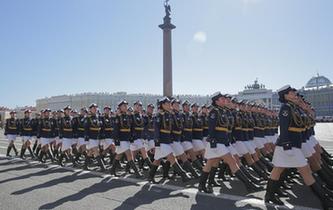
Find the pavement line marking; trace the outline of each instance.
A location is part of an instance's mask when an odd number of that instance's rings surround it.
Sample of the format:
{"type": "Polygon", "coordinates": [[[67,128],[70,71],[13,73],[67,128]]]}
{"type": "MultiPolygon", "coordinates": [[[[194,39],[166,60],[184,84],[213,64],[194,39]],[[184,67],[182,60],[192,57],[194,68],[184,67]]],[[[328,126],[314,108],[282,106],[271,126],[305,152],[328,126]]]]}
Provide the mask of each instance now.
{"type": "MultiPolygon", "coordinates": [[[[95,171],[89,171],[81,169],[77,169],[70,167],[66,167],[68,166],[63,167],[50,163],[40,163],[39,161],[35,161],[23,160],[19,158],[11,158],[10,160],[13,162],[24,162],[30,165],[35,165],[39,164],[41,165],[45,165],[51,168],[61,168],[65,169],[69,171],[77,172],[81,172],[83,174],[90,173],[90,174],[98,176],[102,178],[106,178],[110,177],[112,181],[113,180],[119,180],[123,181],[137,184],[141,186],[148,185],[157,187],[163,189],[180,192],[184,193],[204,196],[228,200],[235,201],[236,207],[240,207],[244,206],[248,204],[265,209],[269,206],[270,207],[277,207],[280,209],[284,209],[307,210],[320,210],[320,209],[308,207],[300,206],[294,206],[286,202],[284,206],[278,206],[270,204],[266,204],[263,200],[255,198],[251,198],[242,196],[227,194],[222,194],[214,192],[213,194],[208,194],[203,192],[199,192],[196,188],[186,188],[172,185],[164,184],[152,184],[147,181],[130,177],[124,176],[126,177],[114,177],[108,174],[103,173],[95,171]]],[[[0,158],[6,158],[6,156],[0,154],[0,158]]]]}

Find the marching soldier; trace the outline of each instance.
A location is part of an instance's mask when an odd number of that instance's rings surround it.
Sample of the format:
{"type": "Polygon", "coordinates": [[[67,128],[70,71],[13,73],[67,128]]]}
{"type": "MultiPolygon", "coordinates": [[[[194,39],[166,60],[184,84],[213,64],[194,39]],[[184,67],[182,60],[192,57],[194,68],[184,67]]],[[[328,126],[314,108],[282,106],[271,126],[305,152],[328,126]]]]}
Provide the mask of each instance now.
{"type": "Polygon", "coordinates": [[[10,155],[11,149],[13,149],[15,153],[16,157],[18,154],[18,152],[15,146],[14,141],[15,141],[17,136],[19,133],[19,122],[16,118],[16,113],[15,111],[11,111],[10,114],[10,118],[6,120],[5,129],[4,135],[5,135],[9,143],[7,150],[7,154],[6,155],[7,157],[11,157],[10,155]]]}
{"type": "MultiPolygon", "coordinates": [[[[171,102],[172,114],[173,118],[172,127],[172,135],[171,133],[172,141],[171,146],[173,150],[174,153],[173,153],[176,158],[182,162],[182,166],[186,171],[191,173],[191,175],[195,178],[199,178],[199,174],[197,172],[193,167],[188,159],[188,158],[181,144],[182,133],[183,127],[183,119],[181,113],[179,112],[180,108],[180,101],[177,99],[172,99],[171,102]]],[[[165,175],[164,173],[164,177],[167,177],[166,173],[165,175]]]]}
{"type": "Polygon", "coordinates": [[[131,128],[133,118],[132,117],[130,113],[129,115],[128,109],[128,105],[127,101],[123,100],[118,104],[119,110],[119,112],[116,117],[115,122],[115,143],[117,147],[116,152],[117,154],[113,162],[110,172],[111,175],[118,176],[116,172],[117,172],[117,170],[120,166],[120,160],[123,154],[125,154],[128,162],[129,167],[133,169],[135,172],[136,177],[140,178],[142,176],[135,164],[133,160],[133,158],[132,154],[130,150],[130,145],[132,141],[132,126],[131,128]]]}
{"type": "Polygon", "coordinates": [[[281,174],[285,169],[292,168],[297,168],[303,179],[306,185],[310,187],[316,196],[320,199],[324,209],[333,208],[333,201],[322,186],[313,178],[311,170],[301,149],[302,141],[302,137],[301,133],[303,129],[303,121],[299,111],[296,108],[297,99],[296,90],[287,85],[278,90],[279,100],[282,104],[279,115],[280,135],[277,141],[273,157],[273,161],[274,167],[267,185],[267,188],[265,198],[265,202],[275,203],[273,204],[283,205],[283,203],[276,195],[276,191],[280,185],[279,179],[281,174]]]}
{"type": "Polygon", "coordinates": [[[101,118],[103,123],[104,131],[104,138],[102,141],[101,145],[103,148],[102,156],[104,157],[105,155],[109,153],[110,157],[110,163],[112,163],[115,153],[114,135],[114,127],[115,117],[113,116],[112,115],[111,107],[109,106],[105,106],[103,115],[101,118]]]}
{"type": "Polygon", "coordinates": [[[221,159],[228,165],[232,172],[240,180],[244,183],[248,191],[252,192],[253,191],[262,190],[263,188],[257,185],[250,180],[243,171],[245,170],[244,167],[239,167],[235,160],[228,149],[230,142],[228,138],[228,132],[229,120],[228,115],[232,115],[227,110],[223,108],[226,102],[226,97],[219,92],[212,95],[212,104],[214,108],[210,111],[209,115],[208,126],[209,134],[207,139],[208,143],[206,149],[205,158],[208,160],[202,171],[199,184],[199,190],[208,193],[212,193],[213,190],[211,185],[206,186],[207,180],[210,174],[211,168],[217,164],[221,159]]]}
{"type": "Polygon", "coordinates": [[[71,110],[71,106],[66,106],[64,109],[64,117],[60,119],[59,130],[59,138],[62,139],[62,144],[61,153],[58,160],[59,165],[64,166],[63,162],[63,158],[67,156],[72,162],[75,167],[76,163],[73,156],[72,155],[71,149],[72,143],[74,136],[75,127],[75,123],[70,115],[71,110]]]}
{"type": "Polygon", "coordinates": [[[145,148],[143,139],[144,137],[144,118],[142,114],[142,102],[137,100],[134,104],[134,108],[131,122],[132,122],[131,126],[132,134],[132,141],[130,148],[134,157],[135,157],[137,152],[139,152],[143,159],[143,164],[146,163],[149,167],[151,166],[151,162],[149,158],[148,157],[147,152],[145,148]]]}
{"type": "Polygon", "coordinates": [[[170,144],[172,143],[172,139],[171,135],[172,131],[172,125],[173,121],[171,111],[170,101],[166,96],[159,101],[159,107],[160,111],[157,114],[154,120],[155,136],[155,147],[156,145],[155,152],[154,161],[151,167],[149,174],[149,181],[155,183],[154,178],[159,165],[160,165],[161,159],[166,158],[170,163],[175,172],[181,176],[183,182],[187,182],[190,179],[186,172],[181,168],[173,154],[174,152],[170,144]]]}
{"type": "Polygon", "coordinates": [[[182,103],[183,114],[182,112],[183,124],[182,137],[181,141],[183,142],[181,143],[185,152],[189,155],[195,168],[196,168],[201,171],[202,169],[202,164],[198,158],[197,157],[193,149],[192,138],[193,140],[193,120],[192,116],[190,112],[190,104],[187,100],[182,103]]]}
{"type": "Polygon", "coordinates": [[[155,106],[152,104],[148,104],[147,106],[146,115],[144,115],[145,127],[144,125],[145,129],[144,134],[145,134],[145,138],[147,141],[147,147],[146,149],[148,153],[152,154],[153,157],[155,145],[154,140],[154,132],[153,115],[155,106]]]}
{"type": "Polygon", "coordinates": [[[78,149],[78,153],[76,154],[75,161],[78,162],[81,155],[87,156],[86,149],[87,149],[86,146],[87,142],[85,139],[85,127],[87,116],[88,110],[85,108],[81,108],[80,113],[78,119],[77,129],[78,145],[77,144],[78,149]]]}
{"type": "Polygon", "coordinates": [[[192,137],[193,151],[194,151],[196,156],[200,156],[202,160],[205,150],[205,147],[203,141],[203,123],[202,119],[199,115],[199,106],[197,103],[193,103],[191,106],[192,116],[193,126],[192,137]]]}
{"type": "Polygon", "coordinates": [[[87,117],[85,125],[85,138],[87,142],[88,140],[88,152],[85,161],[84,168],[87,169],[92,157],[95,157],[101,170],[104,171],[106,170],[105,166],[101,158],[99,148],[101,138],[102,139],[104,130],[103,132],[103,124],[101,119],[97,114],[97,108],[98,108],[97,104],[94,103],[89,106],[90,114],[91,115],[87,117]]]}
{"type": "MultiPolygon", "coordinates": [[[[58,137],[60,136],[58,135],[54,138],[56,139],[53,152],[55,158],[59,158],[59,153],[61,153],[62,142],[62,138],[58,137]]],[[[62,117],[63,119],[64,110],[61,109],[57,111],[56,122],[56,133],[59,133],[59,126],[61,122],[62,117]]]]}
{"type": "Polygon", "coordinates": [[[24,155],[27,148],[30,154],[33,159],[35,158],[35,156],[32,150],[31,145],[33,137],[35,134],[37,127],[36,128],[37,125],[35,120],[31,118],[31,110],[25,110],[24,113],[24,117],[20,122],[20,135],[22,138],[22,142],[23,142],[20,154],[20,156],[23,160],[24,159],[24,155]]]}
{"type": "Polygon", "coordinates": [[[43,117],[38,125],[38,132],[37,130],[38,136],[36,137],[40,138],[41,148],[40,154],[39,155],[39,159],[41,162],[45,162],[44,157],[44,156],[48,155],[52,162],[54,161],[54,158],[50,150],[50,143],[53,139],[55,135],[55,133],[56,125],[54,120],[50,118],[50,114],[51,110],[49,109],[45,109],[43,112],[43,117]]]}

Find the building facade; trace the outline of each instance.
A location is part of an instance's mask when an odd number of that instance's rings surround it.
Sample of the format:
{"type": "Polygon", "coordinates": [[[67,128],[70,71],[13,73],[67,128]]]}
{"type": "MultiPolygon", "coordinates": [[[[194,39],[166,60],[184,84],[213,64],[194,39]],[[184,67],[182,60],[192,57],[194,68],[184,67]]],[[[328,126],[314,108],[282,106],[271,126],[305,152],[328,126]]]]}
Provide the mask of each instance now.
{"type": "Polygon", "coordinates": [[[239,100],[245,100],[258,103],[259,104],[263,104],[270,109],[276,109],[279,107],[279,103],[276,102],[276,96],[277,94],[270,89],[266,89],[265,85],[261,84],[259,84],[257,79],[256,79],[253,84],[247,85],[243,91],[238,92],[238,94],[234,96],[239,100]]]}
{"type": "Polygon", "coordinates": [[[306,83],[305,87],[302,88],[298,91],[303,94],[308,101],[311,102],[312,106],[315,108],[317,117],[318,116],[333,116],[333,85],[329,79],[323,76],[318,75],[314,77],[313,77],[306,83]]]}
{"type": "MultiPolygon", "coordinates": [[[[134,102],[138,100],[142,102],[145,108],[149,103],[156,104],[158,99],[162,97],[161,95],[143,94],[128,94],[125,92],[119,92],[115,93],[87,93],[72,95],[67,95],[55,96],[36,100],[36,107],[37,111],[47,108],[53,110],[57,110],[62,109],[66,106],[69,105],[74,109],[78,110],[83,107],[88,107],[92,103],[96,103],[102,110],[105,105],[111,106],[112,109],[115,110],[119,102],[124,99],[128,102],[130,106],[133,106],[134,102]]],[[[187,100],[201,104],[205,104],[210,103],[210,96],[190,95],[176,95],[175,97],[183,100],[187,100]]]]}

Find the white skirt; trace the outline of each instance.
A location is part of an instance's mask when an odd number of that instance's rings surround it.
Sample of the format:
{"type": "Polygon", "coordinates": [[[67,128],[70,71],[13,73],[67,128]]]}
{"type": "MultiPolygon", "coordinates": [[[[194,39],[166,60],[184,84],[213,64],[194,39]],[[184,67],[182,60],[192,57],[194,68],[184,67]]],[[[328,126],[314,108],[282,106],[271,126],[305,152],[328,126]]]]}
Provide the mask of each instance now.
{"type": "Polygon", "coordinates": [[[205,147],[203,141],[198,139],[193,139],[192,141],[193,149],[195,152],[200,151],[205,149],[205,147]]]}
{"type": "Polygon", "coordinates": [[[42,146],[48,145],[51,141],[53,139],[49,138],[40,138],[41,147],[42,146]]]}
{"type": "Polygon", "coordinates": [[[78,139],[77,138],[73,138],[72,141],[72,145],[78,144],[78,139]]]}
{"type": "Polygon", "coordinates": [[[121,154],[127,151],[128,150],[130,150],[130,145],[132,144],[128,141],[120,141],[120,145],[116,147],[116,152],[117,154],[121,154]]]}
{"type": "Polygon", "coordinates": [[[315,151],[314,149],[309,141],[304,142],[306,143],[302,143],[301,148],[301,150],[306,158],[308,158],[312,156],[313,153],[314,155],[315,151]]]}
{"type": "Polygon", "coordinates": [[[32,136],[22,136],[22,142],[25,143],[29,141],[30,143],[32,140],[32,136]]]}
{"type": "Polygon", "coordinates": [[[229,153],[230,153],[230,152],[227,147],[223,144],[218,143],[216,147],[217,148],[211,148],[210,143],[208,143],[206,147],[205,158],[208,159],[219,158],[229,153]]]}
{"type": "Polygon", "coordinates": [[[173,153],[174,152],[170,144],[165,144],[161,143],[160,146],[155,148],[155,153],[154,158],[155,160],[159,160],[163,158],[168,156],[168,155],[173,153]]]}
{"type": "Polygon", "coordinates": [[[114,143],[113,139],[108,138],[106,139],[101,140],[100,144],[102,145],[103,149],[107,149],[109,147],[114,144],[114,143]]]}
{"type": "Polygon", "coordinates": [[[315,136],[313,135],[309,137],[311,138],[309,140],[313,147],[315,147],[318,143],[319,145],[319,143],[315,136]]]}
{"type": "Polygon", "coordinates": [[[248,153],[249,153],[249,152],[244,143],[242,142],[244,141],[236,141],[236,144],[235,142],[234,147],[239,155],[242,156],[248,153]]]}
{"type": "Polygon", "coordinates": [[[171,146],[173,150],[174,156],[176,156],[176,157],[181,155],[184,154],[184,150],[180,142],[175,141],[169,145],[171,146]]]}
{"type": "Polygon", "coordinates": [[[251,155],[256,153],[254,143],[253,145],[253,140],[249,141],[244,141],[243,143],[247,149],[248,151],[251,155]]]}
{"type": "Polygon", "coordinates": [[[189,151],[187,150],[193,149],[193,145],[192,142],[188,141],[183,141],[185,142],[181,142],[182,148],[183,146],[184,151],[189,151]]]}
{"type": "Polygon", "coordinates": [[[254,137],[254,140],[253,141],[256,146],[256,148],[260,149],[264,148],[264,143],[265,139],[260,137],[254,137]]]}
{"type": "Polygon", "coordinates": [[[136,139],[132,144],[131,142],[130,149],[132,151],[136,151],[141,149],[144,148],[143,139],[136,139]]]}
{"type": "Polygon", "coordinates": [[[18,135],[8,134],[6,136],[8,141],[10,142],[11,141],[15,141],[17,136],[18,135]]]}
{"type": "Polygon", "coordinates": [[[232,144],[230,144],[227,148],[233,156],[234,155],[240,156],[232,144]]]}
{"type": "Polygon", "coordinates": [[[293,148],[290,150],[284,150],[283,147],[279,146],[276,146],[274,152],[272,163],[273,163],[274,167],[291,168],[298,168],[303,167],[307,165],[307,161],[304,155],[301,150],[302,149],[297,148],[293,148]]]}
{"type": "Polygon", "coordinates": [[[206,147],[208,143],[207,141],[207,137],[204,137],[203,140],[204,147],[206,148],[206,147]]]}
{"type": "Polygon", "coordinates": [[[79,138],[78,139],[78,145],[77,146],[79,147],[87,144],[89,142],[85,141],[85,139],[81,137],[79,138]]]}
{"type": "Polygon", "coordinates": [[[72,143],[72,139],[67,138],[63,138],[62,141],[62,151],[65,151],[71,148],[72,143]]]}
{"type": "Polygon", "coordinates": [[[100,140],[94,139],[89,139],[89,142],[87,146],[87,149],[92,149],[97,147],[98,149],[100,142],[100,140]]]}
{"type": "Polygon", "coordinates": [[[144,140],[144,145],[146,149],[146,151],[147,151],[151,150],[155,148],[155,141],[151,139],[149,140],[144,140]]]}
{"type": "Polygon", "coordinates": [[[62,139],[61,139],[58,137],[56,137],[56,144],[58,145],[62,143],[62,139]]]}

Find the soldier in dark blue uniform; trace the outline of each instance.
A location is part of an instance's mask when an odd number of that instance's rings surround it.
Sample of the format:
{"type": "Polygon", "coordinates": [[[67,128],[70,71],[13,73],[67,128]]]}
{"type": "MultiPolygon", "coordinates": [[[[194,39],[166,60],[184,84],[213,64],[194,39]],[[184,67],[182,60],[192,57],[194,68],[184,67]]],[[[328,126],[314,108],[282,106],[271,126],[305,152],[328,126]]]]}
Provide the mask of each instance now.
{"type": "Polygon", "coordinates": [[[112,164],[113,159],[114,159],[116,147],[115,148],[114,137],[114,127],[115,117],[112,113],[111,107],[109,106],[105,106],[103,115],[101,118],[103,123],[104,129],[104,138],[101,142],[101,145],[103,149],[101,156],[104,157],[108,154],[109,154],[110,160],[112,164]]]}
{"type": "MultiPolygon", "coordinates": [[[[177,99],[173,99],[171,100],[171,104],[173,119],[172,128],[172,132],[171,137],[172,135],[172,139],[171,148],[172,146],[174,156],[179,160],[181,160],[182,166],[186,171],[191,173],[191,174],[194,178],[198,178],[200,176],[197,172],[193,167],[186,154],[181,144],[181,140],[183,127],[183,118],[180,112],[179,113],[180,107],[180,101],[177,99]]],[[[164,177],[167,177],[166,173],[165,175],[164,173],[164,177]]],[[[162,171],[165,172],[165,170],[162,171]]]]}
{"type": "Polygon", "coordinates": [[[18,152],[15,146],[14,141],[15,141],[17,136],[19,133],[19,122],[16,118],[16,113],[15,111],[11,111],[10,114],[10,118],[8,119],[6,119],[5,130],[4,134],[6,137],[9,143],[9,145],[7,149],[7,153],[6,156],[9,157],[10,157],[10,153],[11,149],[13,149],[15,153],[16,157],[18,154],[18,152]]]}
{"type": "Polygon", "coordinates": [[[202,171],[199,184],[199,191],[203,191],[207,193],[212,193],[213,191],[211,185],[206,186],[207,180],[210,174],[211,168],[216,165],[216,162],[219,163],[221,159],[229,166],[233,174],[244,183],[248,191],[252,192],[253,191],[261,190],[262,188],[251,181],[246,175],[244,171],[244,167],[239,167],[239,166],[231,154],[228,148],[230,141],[228,135],[229,118],[228,117],[229,114],[227,110],[223,108],[226,102],[226,97],[219,92],[212,95],[212,104],[214,107],[209,114],[208,127],[209,134],[207,139],[208,143],[206,149],[205,158],[208,160],[202,171]]]}
{"type": "Polygon", "coordinates": [[[62,109],[58,110],[57,111],[57,116],[55,117],[56,125],[55,145],[54,146],[53,153],[55,157],[56,158],[58,159],[60,154],[58,153],[61,153],[62,143],[62,138],[60,138],[59,133],[59,126],[61,122],[62,117],[63,119],[64,110],[62,109]]]}
{"type": "Polygon", "coordinates": [[[41,148],[40,154],[39,155],[39,159],[41,162],[45,162],[44,158],[47,154],[53,163],[54,159],[53,155],[50,150],[50,143],[54,138],[55,134],[56,130],[55,132],[56,125],[54,120],[50,118],[50,114],[51,110],[49,109],[45,109],[43,113],[43,117],[38,125],[37,134],[38,132],[37,137],[40,138],[41,148]]]}
{"type": "Polygon", "coordinates": [[[133,169],[137,178],[142,177],[142,176],[135,164],[133,160],[133,158],[132,154],[130,150],[130,144],[132,140],[132,116],[128,111],[128,105],[127,101],[123,100],[119,103],[118,102],[119,112],[115,119],[115,129],[114,127],[115,143],[117,148],[116,151],[117,154],[113,162],[112,166],[110,170],[111,175],[118,176],[116,172],[117,172],[117,170],[120,166],[120,160],[123,154],[125,154],[128,162],[129,167],[133,169]]]}
{"type": "Polygon", "coordinates": [[[186,154],[190,156],[192,163],[194,167],[201,171],[202,169],[202,164],[200,160],[197,157],[193,149],[193,142],[192,144],[193,136],[193,120],[192,115],[190,112],[190,104],[187,100],[182,103],[182,109],[183,127],[182,134],[181,143],[186,154]]]}
{"type": "MultiPolygon", "coordinates": [[[[191,106],[193,126],[192,133],[192,140],[193,150],[196,156],[201,158],[200,159],[202,160],[205,150],[205,146],[203,142],[203,129],[204,131],[203,125],[203,121],[201,117],[199,115],[199,106],[197,103],[193,103],[191,106]]],[[[202,169],[202,162],[201,160],[200,163],[200,169],[202,169]]]]}
{"type": "Polygon", "coordinates": [[[297,100],[296,90],[287,85],[278,90],[279,99],[282,104],[280,110],[279,116],[280,134],[279,139],[277,140],[273,158],[274,167],[272,171],[271,176],[268,182],[265,198],[265,202],[275,203],[273,204],[283,205],[283,203],[276,195],[276,190],[281,186],[279,181],[281,173],[287,168],[297,168],[303,179],[306,185],[310,187],[314,193],[321,201],[324,208],[325,209],[333,208],[333,201],[322,186],[317,182],[312,175],[312,172],[301,150],[302,141],[302,137],[301,133],[304,125],[300,114],[295,105],[297,100]]]}
{"type": "Polygon", "coordinates": [[[59,165],[63,166],[63,158],[66,156],[70,159],[74,166],[76,166],[76,163],[71,151],[72,145],[72,140],[73,140],[76,127],[75,123],[70,115],[71,110],[71,106],[66,106],[64,109],[64,117],[60,119],[59,128],[59,138],[62,139],[62,146],[61,153],[58,160],[59,165]]]}
{"type": "Polygon", "coordinates": [[[101,170],[104,171],[106,170],[104,163],[101,158],[99,149],[100,141],[103,137],[104,127],[103,128],[103,123],[101,119],[97,114],[97,108],[98,108],[97,104],[94,103],[89,106],[90,114],[91,115],[87,117],[85,125],[85,139],[89,142],[87,146],[88,151],[87,154],[84,166],[85,169],[87,169],[92,157],[95,157],[101,170]]]}
{"type": "Polygon", "coordinates": [[[146,150],[149,151],[147,152],[153,155],[154,153],[155,144],[154,141],[154,131],[153,118],[154,110],[155,106],[152,104],[148,104],[147,107],[146,113],[144,116],[145,125],[144,134],[145,138],[147,141],[147,146],[146,150]]]}
{"type": "Polygon", "coordinates": [[[22,143],[23,142],[20,154],[20,156],[23,160],[26,149],[28,149],[28,150],[30,154],[33,159],[35,158],[35,156],[32,150],[31,145],[32,139],[35,134],[37,127],[36,121],[35,120],[31,118],[31,110],[25,110],[24,113],[24,118],[20,120],[20,135],[22,139],[22,143]]]}
{"type": "Polygon", "coordinates": [[[147,152],[144,145],[144,128],[145,124],[143,115],[142,114],[142,102],[137,100],[134,104],[134,108],[131,122],[132,122],[131,126],[132,134],[132,142],[130,147],[133,157],[136,157],[137,152],[140,152],[140,154],[143,160],[143,165],[144,163],[146,164],[150,167],[151,166],[151,162],[149,158],[148,157],[147,152]]]}
{"type": "Polygon", "coordinates": [[[77,130],[78,146],[77,144],[78,152],[75,158],[76,162],[78,162],[81,155],[87,156],[86,155],[86,147],[87,141],[85,141],[85,127],[87,116],[88,111],[87,108],[83,107],[85,108],[81,108],[80,113],[78,119],[77,130]]]}
{"type": "Polygon", "coordinates": [[[182,181],[185,182],[189,181],[189,177],[187,174],[178,163],[176,158],[174,157],[173,152],[174,152],[170,144],[172,143],[172,135],[171,137],[173,119],[171,111],[170,101],[166,96],[159,101],[159,111],[154,119],[155,139],[155,147],[156,145],[155,152],[154,161],[150,170],[149,175],[148,181],[155,182],[154,178],[157,170],[160,163],[161,159],[165,158],[169,161],[175,172],[179,174],[182,178],[182,181]]]}

